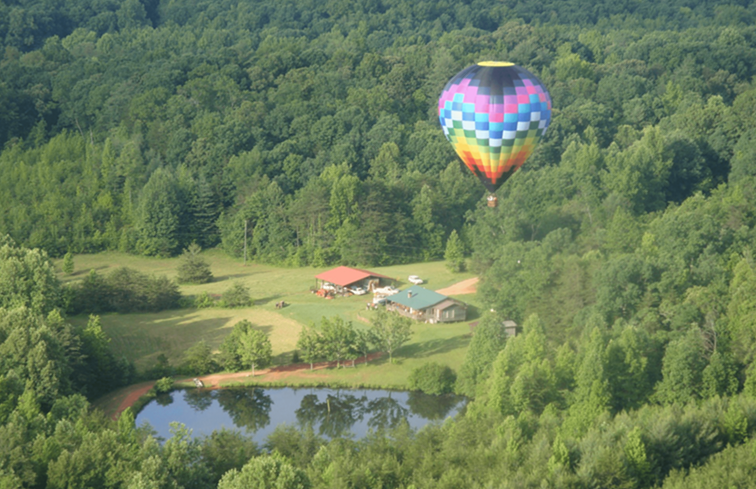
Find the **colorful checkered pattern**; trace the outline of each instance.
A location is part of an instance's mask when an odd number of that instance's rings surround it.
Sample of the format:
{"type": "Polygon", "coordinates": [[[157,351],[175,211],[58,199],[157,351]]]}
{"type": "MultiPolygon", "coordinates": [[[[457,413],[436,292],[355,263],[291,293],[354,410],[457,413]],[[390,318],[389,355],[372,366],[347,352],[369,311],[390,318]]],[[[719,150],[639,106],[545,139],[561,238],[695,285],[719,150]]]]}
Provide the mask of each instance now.
{"type": "Polygon", "coordinates": [[[445,134],[464,163],[478,176],[489,191],[494,192],[527,160],[546,131],[551,118],[551,99],[543,84],[532,74],[523,68],[507,63],[488,62],[468,67],[457,74],[446,85],[439,99],[439,119],[445,134]]]}

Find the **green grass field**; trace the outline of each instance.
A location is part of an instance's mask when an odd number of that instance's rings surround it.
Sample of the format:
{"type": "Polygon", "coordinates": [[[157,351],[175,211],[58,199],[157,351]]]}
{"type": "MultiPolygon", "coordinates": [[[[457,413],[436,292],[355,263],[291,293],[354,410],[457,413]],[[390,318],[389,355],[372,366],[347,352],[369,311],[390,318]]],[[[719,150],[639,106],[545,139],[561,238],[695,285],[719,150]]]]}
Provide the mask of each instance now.
{"type": "MultiPolygon", "coordinates": [[[[192,296],[200,293],[221,294],[237,280],[249,287],[255,303],[255,307],[239,309],[186,309],[166,311],[158,313],[106,314],[101,317],[103,328],[112,340],[113,351],[133,361],[140,370],[151,367],[160,353],[164,353],[174,365],[180,363],[183,351],[203,339],[216,350],[236,322],[247,319],[270,335],[274,356],[274,364],[281,365],[290,361],[302,325],[320,321],[323,316],[330,317],[338,315],[353,322],[356,327],[366,327],[372,314],[365,306],[371,295],[346,297],[326,300],[309,292],[315,284],[315,276],[327,269],[301,268],[286,268],[255,264],[247,265],[216,250],[202,253],[210,265],[215,278],[213,282],[201,285],[184,285],[180,287],[182,294],[192,296]],[[275,310],[275,303],[282,300],[289,304],[283,310],[275,310]]],[[[365,367],[314,372],[319,378],[325,375],[332,381],[350,384],[366,384],[403,386],[411,369],[428,361],[437,361],[458,370],[469,342],[469,322],[477,318],[479,306],[473,294],[457,297],[468,304],[468,321],[444,325],[414,324],[412,340],[396,353],[396,363],[389,365],[387,357],[365,367]]],[[[110,252],[93,255],[79,255],[75,257],[75,270],[71,276],[60,275],[64,283],[79,280],[92,269],[102,274],[124,265],[143,272],[175,278],[179,258],[164,259],[143,257],[110,252]]],[[[406,277],[413,274],[424,278],[429,289],[439,289],[474,276],[469,273],[454,274],[448,271],[442,261],[372,268],[371,270],[397,279],[399,288],[407,286],[406,277]]],[[[76,324],[85,324],[87,317],[76,317],[71,320],[76,324]]],[[[300,376],[302,382],[307,382],[308,372],[300,376]]]]}

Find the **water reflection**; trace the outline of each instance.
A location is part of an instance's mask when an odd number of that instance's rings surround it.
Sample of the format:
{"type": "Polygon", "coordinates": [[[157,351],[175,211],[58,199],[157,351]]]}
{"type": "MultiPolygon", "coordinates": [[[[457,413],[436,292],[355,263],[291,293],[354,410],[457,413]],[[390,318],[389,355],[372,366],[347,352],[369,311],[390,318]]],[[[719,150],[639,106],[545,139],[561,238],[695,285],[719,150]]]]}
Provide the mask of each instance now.
{"type": "Polygon", "coordinates": [[[439,396],[431,395],[420,392],[409,392],[407,403],[410,411],[428,420],[443,420],[456,408],[460,401],[459,397],[450,395],[439,396]]]}
{"type": "Polygon", "coordinates": [[[374,430],[389,429],[393,429],[403,420],[407,418],[409,410],[400,404],[397,400],[392,398],[390,392],[388,397],[383,397],[369,401],[366,408],[371,415],[367,425],[374,430]]]}
{"type": "Polygon", "coordinates": [[[342,394],[337,391],[336,395],[326,394],[325,399],[321,402],[317,394],[311,393],[304,396],[295,414],[297,420],[301,426],[310,426],[321,434],[333,438],[347,434],[355,423],[363,419],[364,411],[364,398],[359,398],[350,394],[342,394]]]}
{"type": "Polygon", "coordinates": [[[195,389],[192,389],[184,391],[184,399],[188,405],[192,407],[196,411],[200,412],[204,411],[212,406],[213,402],[212,396],[207,395],[206,391],[195,389]]]}
{"type": "Polygon", "coordinates": [[[138,414],[137,423],[149,422],[162,437],[169,438],[168,426],[173,420],[183,423],[197,435],[207,435],[222,428],[242,428],[256,440],[261,442],[281,423],[297,424],[302,427],[311,427],[316,433],[329,438],[348,436],[363,437],[370,430],[386,430],[394,428],[406,420],[411,427],[417,429],[431,421],[440,420],[458,413],[465,405],[464,398],[453,396],[432,396],[420,393],[397,392],[373,390],[295,389],[228,388],[219,390],[182,390],[159,396],[138,414]]]}
{"type": "Polygon", "coordinates": [[[233,389],[223,389],[215,391],[211,391],[211,395],[214,395],[222,409],[229,414],[233,422],[236,427],[243,427],[251,432],[255,432],[262,428],[267,427],[270,423],[270,414],[272,402],[271,397],[266,394],[263,389],[257,388],[241,389],[235,388],[233,389]]]}
{"type": "Polygon", "coordinates": [[[172,404],[173,402],[173,395],[169,393],[161,393],[156,396],[155,401],[158,405],[163,406],[168,406],[172,404]]]}

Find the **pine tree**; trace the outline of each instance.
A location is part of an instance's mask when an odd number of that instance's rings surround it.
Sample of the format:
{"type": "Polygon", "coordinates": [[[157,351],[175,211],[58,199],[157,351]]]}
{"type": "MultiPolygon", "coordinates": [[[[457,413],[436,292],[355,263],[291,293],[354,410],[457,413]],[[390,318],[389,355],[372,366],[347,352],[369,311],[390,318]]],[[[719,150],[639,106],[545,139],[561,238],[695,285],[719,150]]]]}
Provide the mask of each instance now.
{"type": "Polygon", "coordinates": [[[73,273],[74,269],[74,263],[73,256],[70,251],[65,254],[62,266],[63,272],[69,275],[73,273]]]}
{"type": "Polygon", "coordinates": [[[453,230],[448,239],[444,257],[447,262],[447,268],[454,272],[459,272],[464,271],[465,267],[464,254],[464,248],[456,230],[453,230]]]}
{"type": "Polygon", "coordinates": [[[138,246],[145,255],[172,256],[180,245],[180,221],[179,217],[183,203],[179,199],[178,190],[175,176],[169,170],[157,169],[143,189],[140,199],[138,228],[140,236],[138,246]]]}
{"type": "Polygon", "coordinates": [[[223,294],[221,303],[223,307],[233,308],[244,307],[249,307],[253,305],[253,301],[250,295],[249,288],[240,282],[236,282],[227,290],[223,294]]]}
{"type": "Polygon", "coordinates": [[[201,284],[211,282],[214,277],[207,262],[200,256],[201,248],[197,243],[191,243],[181,256],[181,262],[178,267],[178,281],[184,283],[201,284]]]}
{"type": "Polygon", "coordinates": [[[204,177],[200,177],[191,203],[193,220],[191,227],[192,237],[198,241],[203,247],[211,247],[216,245],[219,240],[219,235],[217,223],[220,213],[220,209],[215,195],[209,184],[204,177]]]}

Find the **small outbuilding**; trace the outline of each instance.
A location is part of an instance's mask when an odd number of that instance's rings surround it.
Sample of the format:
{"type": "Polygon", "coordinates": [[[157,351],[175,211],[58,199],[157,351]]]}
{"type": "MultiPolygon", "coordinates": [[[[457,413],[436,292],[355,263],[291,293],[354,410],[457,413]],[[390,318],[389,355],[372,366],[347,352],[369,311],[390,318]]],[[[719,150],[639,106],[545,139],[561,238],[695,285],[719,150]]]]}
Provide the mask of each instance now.
{"type": "Polygon", "coordinates": [[[370,271],[342,266],[338,267],[315,276],[317,289],[328,289],[330,286],[336,294],[345,294],[349,292],[349,289],[360,287],[367,291],[371,291],[379,287],[393,283],[393,278],[370,271]]]}
{"type": "Polygon", "coordinates": [[[502,322],[502,326],[505,332],[505,334],[509,337],[513,337],[517,335],[517,330],[518,326],[517,323],[511,320],[506,320],[502,322]]]}
{"type": "Polygon", "coordinates": [[[390,310],[419,321],[434,323],[462,321],[466,320],[466,311],[467,307],[465,303],[419,286],[413,286],[390,296],[386,297],[386,307],[390,310]]]}

